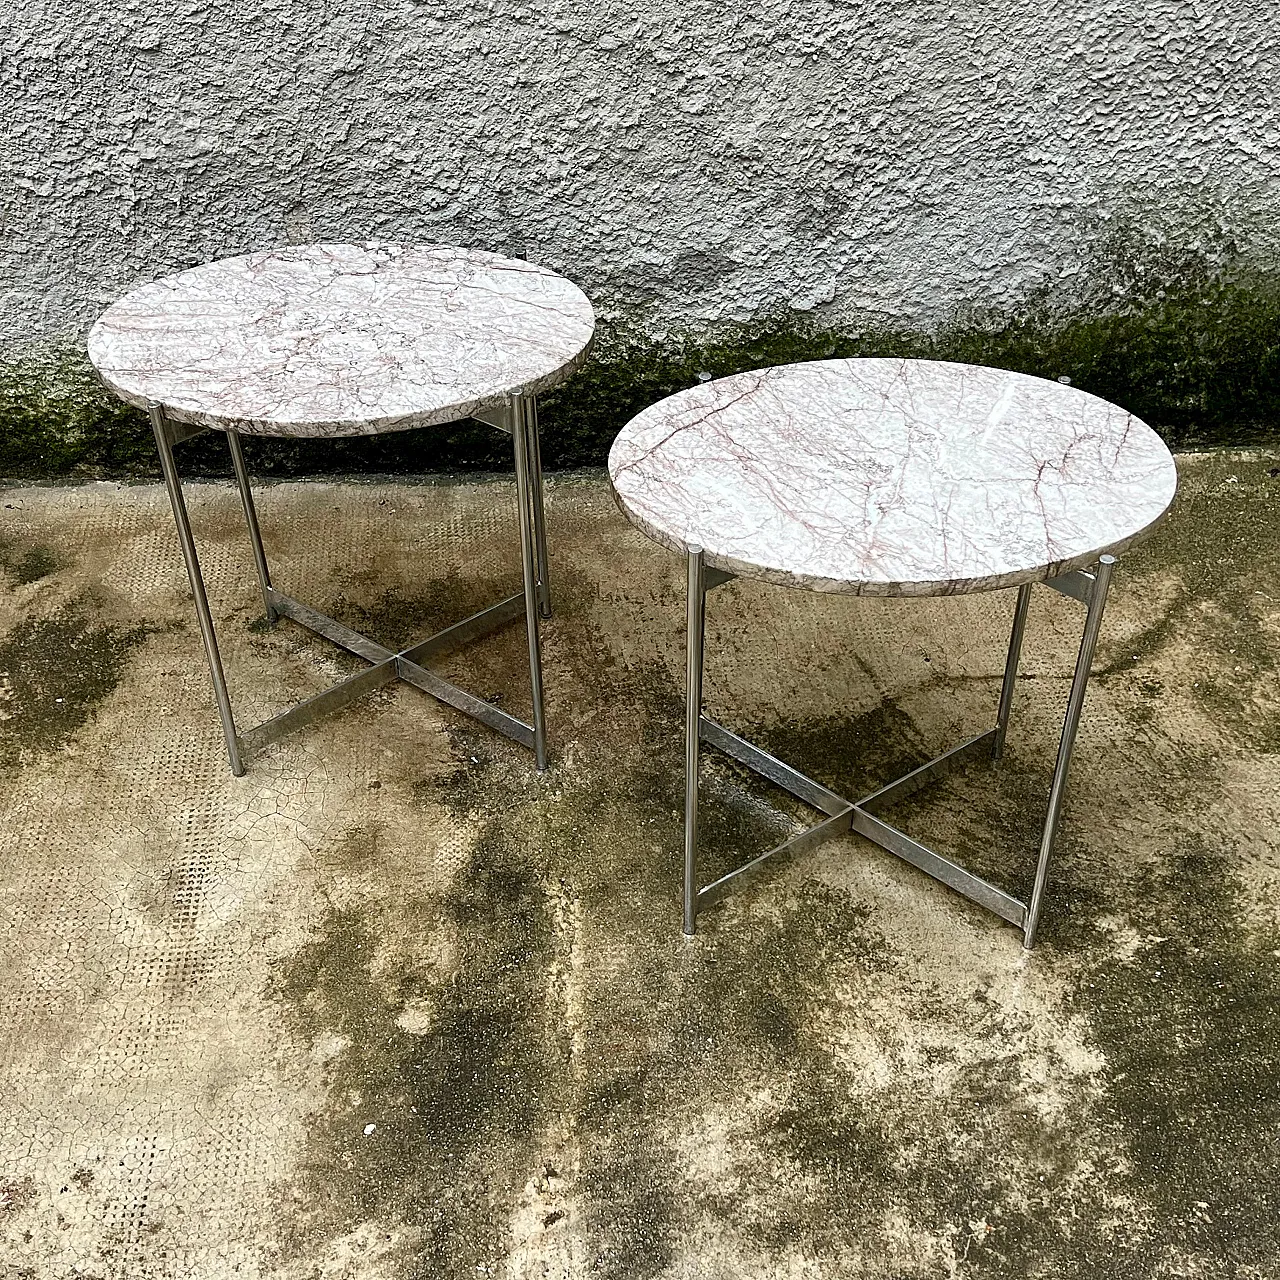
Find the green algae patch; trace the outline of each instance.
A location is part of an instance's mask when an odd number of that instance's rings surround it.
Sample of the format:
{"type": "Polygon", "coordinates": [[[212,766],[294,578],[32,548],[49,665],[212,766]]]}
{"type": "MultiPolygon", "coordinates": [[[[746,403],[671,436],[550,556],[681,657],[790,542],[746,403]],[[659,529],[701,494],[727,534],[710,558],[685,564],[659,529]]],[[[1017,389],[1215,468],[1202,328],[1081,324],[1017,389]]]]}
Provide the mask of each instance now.
{"type": "Polygon", "coordinates": [[[152,434],[145,416],[103,388],[82,350],[75,348],[52,351],[0,366],[0,475],[23,477],[55,477],[73,475],[125,475],[158,473],[152,434]]]}
{"type": "Polygon", "coordinates": [[[765,744],[772,753],[852,799],[866,795],[926,762],[931,757],[918,726],[895,698],[887,697],[880,705],[858,716],[833,716],[803,721],[785,720],[757,726],[748,736],[765,744]]]}
{"type": "Polygon", "coordinates": [[[145,625],[124,629],[111,624],[94,624],[80,608],[70,604],[52,618],[23,620],[0,640],[0,764],[12,765],[29,753],[42,753],[61,747],[90,719],[96,706],[114,691],[122,677],[129,653],[154,629],[145,625]]]}
{"type": "Polygon", "coordinates": [[[1176,574],[1177,587],[1152,613],[1151,621],[1140,631],[1122,640],[1103,638],[1099,675],[1124,678],[1129,672],[1147,672],[1152,660],[1164,654],[1172,661],[1192,642],[1217,660],[1186,670],[1184,684],[1206,713],[1234,739],[1269,753],[1280,749],[1280,454],[1266,451],[1251,455],[1213,454],[1187,457],[1180,462],[1180,486],[1173,513],[1152,537],[1124,556],[1120,570],[1139,579],[1176,574]]]}
{"type": "Polygon", "coordinates": [[[1236,810],[1229,778],[1242,761],[1266,762],[1280,747],[1280,700],[1275,689],[1280,658],[1280,459],[1265,455],[1197,455],[1180,460],[1181,488],[1168,522],[1121,563],[1139,594],[1153,581],[1174,580],[1148,625],[1126,638],[1108,640],[1098,680],[1115,696],[1141,742],[1160,724],[1172,747],[1145,776],[1157,825],[1127,839],[1124,858],[1101,860],[1070,826],[1054,873],[1053,908],[1043,933],[1045,947],[1067,959],[1075,973],[1062,1013],[1080,1020],[1105,1061],[1093,1123],[1117,1144],[1112,1189],[1132,1203],[1153,1274],[1196,1274],[1210,1277],[1269,1276],[1280,1253],[1280,1019],[1280,936],[1269,903],[1269,834],[1236,810]],[[1207,742],[1187,732],[1200,716],[1211,732],[1207,742]]]}
{"type": "Polygon", "coordinates": [[[434,580],[412,594],[399,589],[380,590],[372,600],[366,599],[363,583],[356,581],[344,585],[344,590],[330,604],[335,617],[351,618],[353,626],[389,647],[405,647],[452,625],[497,602],[512,591],[511,578],[468,576],[453,571],[434,580]]]}
{"type": "Polygon", "coordinates": [[[28,585],[52,574],[62,565],[56,553],[41,543],[21,548],[0,536],[0,572],[5,573],[20,585],[28,585]]]}
{"type": "Polygon", "coordinates": [[[1129,955],[1112,955],[1110,941],[1077,916],[1070,924],[1092,942],[1093,958],[1077,982],[1068,1009],[1087,1021],[1108,1063],[1099,1119],[1122,1139],[1125,1159],[1116,1180],[1146,1206],[1150,1244],[1168,1258],[1194,1256],[1207,1260],[1202,1275],[1269,1275],[1280,1253],[1280,1024],[1280,937],[1272,927],[1249,924],[1232,853],[1197,835],[1184,835],[1159,864],[1140,870],[1124,899],[1136,941],[1129,955]]]}
{"type": "MultiPolygon", "coordinates": [[[[1080,1176],[1099,1153],[1086,1090],[1064,1082],[1064,1100],[1048,1113],[1027,1081],[1025,1063],[1013,1047],[1032,1031],[1025,1015],[1003,1008],[977,985],[971,993],[917,991],[909,978],[910,964],[888,944],[873,910],[847,893],[805,876],[808,854],[781,884],[755,884],[699,920],[709,951],[685,994],[695,1017],[687,1050],[710,1099],[718,1080],[739,1097],[751,1094],[753,1082],[775,1082],[742,1129],[728,1192],[704,1187],[701,1208],[772,1256],[779,1271],[798,1253],[825,1266],[854,1268],[857,1258],[893,1256],[884,1225],[893,1218],[932,1246],[888,1273],[922,1277],[955,1260],[973,1277],[1048,1276],[1142,1275],[1139,1237],[1125,1225],[1099,1232],[1092,1224],[1113,1218],[1107,1185],[1080,1176]],[[842,1051],[843,1036],[868,1035],[885,1056],[883,1083],[870,1089],[842,1051]],[[880,1011],[901,1001],[910,1007],[907,1051],[880,1011]]],[[[924,762],[926,734],[893,699],[862,715],[757,725],[754,736],[772,751],[849,795],[862,795],[924,762]]],[[[943,851],[988,873],[1007,870],[1010,857],[992,858],[991,828],[969,816],[976,803],[1013,837],[1006,852],[1028,861],[1014,880],[1030,879],[1043,792],[1009,759],[1002,769],[977,766],[896,805],[889,817],[909,829],[922,818],[941,828],[943,851]],[[981,838],[965,839],[970,826],[983,828],[981,838]]],[[[947,909],[1004,929],[955,897],[947,909]]],[[[882,857],[859,842],[850,842],[846,857],[882,857]]],[[[820,815],[791,807],[792,818],[811,823],[820,815]]]]}
{"type": "MultiPolygon", "coordinates": [[[[503,1226],[523,1203],[522,1182],[556,1182],[573,1163],[572,1193],[538,1218],[547,1233],[572,1228],[586,1273],[618,1280],[669,1274],[708,1233],[782,1271],[797,1256],[840,1267],[856,1248],[887,1250],[886,1219],[898,1214],[922,1239],[949,1241],[894,1274],[929,1275],[949,1249],[964,1255],[973,1276],[1033,1273],[1037,1264],[1083,1278],[1116,1244],[1066,1224],[1060,1204],[1101,1216],[1106,1205],[1082,1191],[1076,1162],[1089,1131],[1081,1105],[1045,1119],[1031,1102],[1015,1047],[1029,1029],[982,996],[918,993],[867,903],[794,867],[783,883],[748,891],[703,916],[696,940],[679,935],[680,702],[654,671],[592,663],[593,629],[559,611],[558,625],[577,631],[573,679],[641,709],[633,719],[600,727],[590,770],[564,765],[535,783],[506,747],[461,722],[451,730],[457,770],[417,781],[413,793],[426,814],[447,810],[483,832],[449,891],[393,907],[330,911],[312,941],[281,962],[274,989],[307,1042],[342,1044],[326,1082],[327,1103],[311,1122],[303,1168],[287,1192],[290,1216],[314,1206],[313,1243],[372,1221],[413,1227],[395,1275],[470,1276],[500,1255],[503,1226]],[[842,1051],[843,1028],[869,1017],[876,1039],[898,1035],[877,1009],[887,993],[921,1002],[921,1017],[935,1024],[918,1055],[892,1056],[885,1081],[870,1088],[842,1051]],[[459,948],[446,972],[425,973],[417,959],[443,930],[459,948]],[[434,1012],[422,1036],[403,1032],[404,1010],[425,1002],[434,1012]],[[715,1147],[713,1171],[698,1169],[698,1152],[715,1147]],[[965,1029],[982,1024],[976,1048],[965,1029]]],[[[919,734],[909,717],[894,705],[841,734],[839,722],[774,726],[768,742],[813,755],[852,737],[833,770],[846,778],[892,773],[917,759],[919,734]]],[[[708,859],[741,863],[796,816],[709,761],[708,859]]],[[[347,832],[334,865],[363,865],[377,840],[347,832]]],[[[309,1257],[305,1234],[291,1248],[309,1257]]]]}
{"type": "MultiPolygon", "coordinates": [[[[1228,253],[1174,253],[1164,247],[1118,236],[1104,246],[1069,298],[1048,289],[1011,312],[969,307],[932,332],[855,323],[831,324],[809,312],[778,311],[750,322],[652,337],[623,319],[600,325],[592,358],[571,380],[541,397],[544,464],[551,468],[599,467],[620,427],[649,404],[705,379],[792,361],[875,356],[963,361],[1060,379],[1119,404],[1157,429],[1172,446],[1253,444],[1274,438],[1280,429],[1280,274],[1243,266],[1228,253]]],[[[159,475],[146,417],[102,389],[80,349],[63,349],[0,368],[0,476],[26,477],[159,475]]],[[[389,474],[510,470],[511,439],[475,421],[441,427],[337,440],[247,440],[251,468],[258,475],[389,474]]],[[[224,440],[208,432],[179,448],[185,473],[217,477],[231,474],[224,440]]]]}
{"type": "Polygon", "coordinates": [[[932,359],[988,365],[1067,382],[1122,406],[1156,428],[1171,446],[1247,444],[1273,438],[1280,429],[1280,275],[1216,268],[1200,257],[1152,265],[1138,252],[1117,251],[1095,268],[1099,277],[1084,303],[1064,304],[1047,292],[1013,315],[973,307],[933,333],[826,325],[811,317],[788,313],[706,335],[651,342],[619,330],[602,334],[595,359],[573,381],[543,397],[549,437],[546,453],[555,465],[599,465],[619,428],[646,406],[705,377],[720,377],[765,366],[813,359],[879,357],[932,359]]]}
{"type": "Polygon", "coordinates": [[[331,910],[312,940],[278,967],[271,987],[303,1037],[340,1046],[330,1065],[328,1101],[313,1122],[306,1158],[293,1189],[307,1207],[292,1218],[281,1252],[295,1257],[313,1241],[372,1220],[391,1222],[413,1233],[416,1274],[472,1276],[501,1259],[506,1246],[501,1208],[519,1191],[531,1160],[539,1123],[550,1104],[542,1062],[555,1056],[556,1029],[548,1024],[539,993],[550,935],[545,895],[536,871],[495,838],[481,838],[456,889],[440,899],[421,898],[387,909],[352,907],[331,910]],[[446,974],[427,962],[423,942],[442,930],[456,940],[457,959],[446,974]]]}

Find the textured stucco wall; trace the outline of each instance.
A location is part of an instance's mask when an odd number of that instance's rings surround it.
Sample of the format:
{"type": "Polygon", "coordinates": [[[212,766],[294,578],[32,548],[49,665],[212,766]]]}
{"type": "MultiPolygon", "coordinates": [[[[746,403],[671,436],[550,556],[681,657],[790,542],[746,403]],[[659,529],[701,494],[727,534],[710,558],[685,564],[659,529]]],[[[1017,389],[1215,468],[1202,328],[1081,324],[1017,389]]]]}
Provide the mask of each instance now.
{"type": "Polygon", "coordinates": [[[0,161],[3,165],[0,340],[10,348],[79,334],[103,304],[137,281],[203,260],[280,242],[371,236],[461,242],[532,256],[574,276],[608,314],[650,327],[750,316],[779,305],[928,326],[966,304],[1013,306],[1039,286],[1069,289],[1116,227],[1141,228],[1183,249],[1237,244],[1247,256],[1272,261],[1280,230],[1280,129],[1273,103],[1280,72],[1277,0],[1010,0],[1000,3],[655,0],[640,12],[630,3],[362,0],[185,0],[171,7],[105,0],[4,0],[0,37],[0,161]]]}

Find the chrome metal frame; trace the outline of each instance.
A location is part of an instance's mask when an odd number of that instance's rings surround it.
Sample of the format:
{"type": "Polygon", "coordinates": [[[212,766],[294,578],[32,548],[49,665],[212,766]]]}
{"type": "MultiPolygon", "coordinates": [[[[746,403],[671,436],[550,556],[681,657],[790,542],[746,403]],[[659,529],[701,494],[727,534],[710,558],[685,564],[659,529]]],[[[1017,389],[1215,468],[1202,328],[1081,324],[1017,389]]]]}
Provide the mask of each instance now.
{"type": "Polygon", "coordinates": [[[399,652],[391,650],[279,591],[272,585],[239,434],[228,429],[226,433],[269,624],[284,616],[369,662],[370,666],[246,732],[237,732],[209,604],[174,454],[175,445],[209,428],[172,421],[156,403],[148,411],[192,592],[232,772],[237,776],[245,774],[245,756],[393,681],[402,680],[533,750],[539,772],[547,768],[539,618],[552,615],[536,407],[533,397],[516,396],[502,408],[475,416],[513,436],[523,582],[523,590],[399,652]],[[526,724],[429,670],[423,663],[429,658],[471,642],[523,616],[526,623],[534,724],[526,724]]]}
{"type": "Polygon", "coordinates": [[[834,836],[853,830],[1022,930],[1024,947],[1033,948],[1043,906],[1053,844],[1059,822],[1066,781],[1115,560],[1111,555],[1101,555],[1094,572],[1073,571],[1048,580],[1043,584],[1085,604],[1087,612],[1050,791],[1032,893],[1025,903],[931,850],[877,816],[875,809],[905,796],[971,758],[988,751],[993,764],[1001,758],[1009,720],[1031,593],[1031,583],[1019,588],[995,726],[859,800],[847,800],[702,714],[702,697],[706,594],[736,575],[706,566],[701,548],[691,548],[688,559],[686,771],[683,932],[693,936],[698,913],[734,889],[778,855],[799,854],[834,836]],[[823,820],[703,887],[698,885],[699,747],[707,742],[826,816],[823,820]]]}

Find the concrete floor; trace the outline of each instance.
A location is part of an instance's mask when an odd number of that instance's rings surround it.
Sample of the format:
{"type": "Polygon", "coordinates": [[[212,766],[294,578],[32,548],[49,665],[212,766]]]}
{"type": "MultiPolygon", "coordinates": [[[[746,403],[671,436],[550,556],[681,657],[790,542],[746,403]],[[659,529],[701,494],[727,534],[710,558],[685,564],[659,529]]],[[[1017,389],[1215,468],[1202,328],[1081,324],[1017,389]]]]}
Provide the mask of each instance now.
{"type": "MultiPolygon", "coordinates": [[[[1280,1078],[1277,787],[1280,769],[1280,471],[1259,454],[1184,457],[1180,505],[1156,537],[1121,561],[1076,758],[1041,949],[1026,956],[1015,932],[854,836],[834,841],[710,912],[696,941],[679,935],[683,565],[629,529],[598,478],[553,480],[548,499],[558,613],[545,632],[553,769],[539,777],[527,753],[404,686],[380,693],[228,773],[163,492],[111,484],[7,490],[0,513],[0,1008],[0,1278],[155,1277],[393,1280],[403,1277],[1272,1277],[1280,1275],[1280,1078]]],[[[847,793],[859,793],[992,722],[1013,594],[911,603],[830,598],[737,582],[712,596],[708,695],[712,712],[847,793]]],[[[262,491],[261,515],[279,586],[396,645],[499,597],[515,579],[509,485],[282,484],[262,491]]],[[[1005,765],[972,769],[896,807],[895,822],[1024,891],[1083,610],[1038,591],[1005,765]]],[[[354,667],[289,623],[264,629],[233,493],[213,484],[191,494],[238,711],[247,725],[354,667]]],[[[708,768],[710,869],[766,847],[797,815],[775,794],[720,761],[708,768]]],[[[467,687],[527,713],[520,630],[512,627],[446,665],[467,687]]]]}

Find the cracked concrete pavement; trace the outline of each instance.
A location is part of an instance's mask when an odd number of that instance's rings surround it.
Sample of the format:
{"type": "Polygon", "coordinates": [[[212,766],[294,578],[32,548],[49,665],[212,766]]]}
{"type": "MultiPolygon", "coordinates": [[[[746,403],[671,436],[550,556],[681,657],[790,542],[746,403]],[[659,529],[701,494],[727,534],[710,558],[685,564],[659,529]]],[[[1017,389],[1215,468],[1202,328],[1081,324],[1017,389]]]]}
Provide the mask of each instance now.
{"type": "MultiPolygon", "coordinates": [[[[159,487],[106,484],[6,489],[0,515],[0,1227],[2,1280],[84,1277],[399,1280],[403,1277],[1270,1277],[1280,1274],[1280,1080],[1277,783],[1280,778],[1280,473],[1269,455],[1182,456],[1182,492],[1171,520],[1119,565],[1070,784],[1041,948],[1024,955],[1015,932],[853,835],[828,843],[709,912],[695,941],[679,935],[684,566],[626,525],[598,475],[551,478],[548,496],[556,614],[544,631],[552,769],[539,777],[528,753],[405,686],[385,690],[253,758],[240,780],[227,770],[167,504],[159,487]]],[[[737,581],[711,598],[707,698],[713,713],[845,793],[867,790],[991,722],[1013,594],[907,602],[825,597],[737,581]]],[[[518,577],[509,482],[423,484],[283,483],[261,489],[263,529],[280,587],[392,645],[408,641],[505,594],[518,577]]],[[[1005,763],[974,767],[896,806],[895,822],[1015,889],[1025,891],[1082,614],[1075,602],[1037,591],[1005,763]]],[[[237,710],[246,725],[356,668],[354,661],[288,623],[265,628],[233,489],[208,483],[189,492],[237,710]]],[[[726,761],[707,770],[708,870],[740,861],[806,815],[726,761]]],[[[453,679],[527,716],[522,638],[517,625],[446,661],[453,679]]]]}

